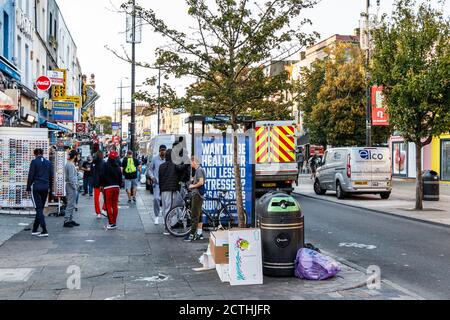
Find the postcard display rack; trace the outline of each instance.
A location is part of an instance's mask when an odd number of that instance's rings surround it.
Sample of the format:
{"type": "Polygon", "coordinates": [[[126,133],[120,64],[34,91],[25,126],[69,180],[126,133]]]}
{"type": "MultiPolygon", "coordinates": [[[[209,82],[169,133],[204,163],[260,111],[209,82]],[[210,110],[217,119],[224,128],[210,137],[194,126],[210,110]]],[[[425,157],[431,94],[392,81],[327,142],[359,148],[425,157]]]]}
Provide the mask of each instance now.
{"type": "Polygon", "coordinates": [[[40,148],[44,150],[44,156],[48,159],[49,151],[48,129],[19,128],[3,127],[0,130],[0,208],[10,208],[14,209],[33,208],[33,204],[31,199],[31,195],[26,191],[28,175],[31,161],[34,159],[34,150],[40,148]]]}

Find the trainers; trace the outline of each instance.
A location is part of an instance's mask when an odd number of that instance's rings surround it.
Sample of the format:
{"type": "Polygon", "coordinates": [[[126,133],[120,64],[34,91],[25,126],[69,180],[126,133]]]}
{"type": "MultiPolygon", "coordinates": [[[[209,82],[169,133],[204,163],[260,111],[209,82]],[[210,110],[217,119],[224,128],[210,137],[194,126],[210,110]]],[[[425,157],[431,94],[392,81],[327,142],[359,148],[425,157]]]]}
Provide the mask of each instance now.
{"type": "Polygon", "coordinates": [[[103,218],[102,214],[97,214],[97,219],[103,219],[103,218]]]}
{"type": "Polygon", "coordinates": [[[128,204],[131,204],[132,200],[130,198],[128,201],[128,204]]]}
{"type": "Polygon", "coordinates": [[[200,235],[196,234],[196,240],[204,240],[204,238],[203,234],[200,235]]]}
{"type": "Polygon", "coordinates": [[[136,197],[133,197],[134,204],[135,203],[137,202],[136,197]]]}
{"type": "Polygon", "coordinates": [[[72,228],[75,226],[70,222],[65,222],[63,226],[65,228],[72,228]]]}
{"type": "Polygon", "coordinates": [[[34,231],[30,234],[33,236],[39,236],[41,233],[42,232],[34,231]]]}
{"type": "Polygon", "coordinates": [[[71,224],[75,227],[77,227],[81,225],[77,223],[74,221],[70,221],[71,224]]]}
{"type": "Polygon", "coordinates": [[[49,237],[49,236],[48,232],[42,232],[37,236],[40,237],[49,237]]]}
{"type": "Polygon", "coordinates": [[[113,224],[109,225],[108,224],[106,228],[109,230],[113,230],[117,229],[117,225],[113,224]]]}
{"type": "Polygon", "coordinates": [[[185,242],[192,242],[196,240],[196,235],[188,234],[190,235],[187,235],[184,239],[185,242]]]}
{"type": "Polygon", "coordinates": [[[154,221],[155,226],[156,225],[159,225],[159,217],[156,217],[154,221]]]}
{"type": "Polygon", "coordinates": [[[164,234],[163,235],[169,236],[170,234],[170,233],[166,231],[162,233],[164,234]]]}

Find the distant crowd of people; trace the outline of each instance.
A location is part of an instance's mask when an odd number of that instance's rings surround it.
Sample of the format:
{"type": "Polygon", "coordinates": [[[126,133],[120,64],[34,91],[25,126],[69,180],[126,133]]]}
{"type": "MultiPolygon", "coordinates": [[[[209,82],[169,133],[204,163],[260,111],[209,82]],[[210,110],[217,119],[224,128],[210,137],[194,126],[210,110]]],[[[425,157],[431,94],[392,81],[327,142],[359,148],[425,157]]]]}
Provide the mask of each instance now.
{"type": "MultiPolygon", "coordinates": [[[[69,228],[80,227],[79,223],[75,221],[74,216],[78,209],[78,204],[80,193],[84,196],[93,197],[96,219],[108,218],[107,230],[114,230],[118,228],[117,223],[119,212],[119,196],[122,186],[127,192],[128,204],[137,203],[136,195],[139,182],[138,178],[142,173],[142,163],[147,164],[148,160],[144,155],[139,161],[130,150],[123,159],[119,159],[119,154],[113,149],[107,155],[98,150],[94,157],[88,156],[85,161],[80,161],[80,155],[75,149],[68,153],[67,162],[64,169],[65,183],[65,196],[63,200],[65,205],[63,228],[69,228]],[[82,183],[78,177],[82,174],[82,183]]],[[[163,217],[176,205],[182,203],[187,192],[192,192],[192,225],[196,226],[184,240],[189,242],[203,239],[201,216],[205,190],[206,174],[197,157],[187,158],[180,142],[172,144],[172,149],[168,149],[164,144],[159,147],[159,154],[150,161],[147,174],[150,178],[153,186],[153,212],[155,217],[154,224],[157,225],[164,221],[159,218],[163,217]]],[[[53,175],[53,170],[51,162],[44,158],[44,152],[41,148],[34,151],[35,158],[31,163],[28,177],[27,190],[30,194],[36,210],[36,216],[32,230],[32,236],[45,237],[49,236],[44,213],[45,205],[52,191],[53,175]]]]}

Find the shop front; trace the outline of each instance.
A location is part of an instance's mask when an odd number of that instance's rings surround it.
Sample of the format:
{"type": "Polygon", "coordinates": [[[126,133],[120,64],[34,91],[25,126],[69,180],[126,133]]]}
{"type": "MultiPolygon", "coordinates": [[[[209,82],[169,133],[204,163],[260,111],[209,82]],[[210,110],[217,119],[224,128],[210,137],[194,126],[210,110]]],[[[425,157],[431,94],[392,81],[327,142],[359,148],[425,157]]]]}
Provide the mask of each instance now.
{"type": "MultiPolygon", "coordinates": [[[[390,140],[391,159],[392,165],[392,174],[394,177],[405,178],[417,178],[416,165],[416,147],[414,143],[408,142],[402,137],[397,135],[398,136],[392,136],[390,140]]],[[[430,170],[432,166],[431,147],[430,145],[423,147],[422,154],[422,166],[423,170],[430,170]]]]}
{"type": "Polygon", "coordinates": [[[446,134],[433,139],[432,146],[432,154],[433,158],[432,169],[440,174],[440,180],[450,182],[450,134],[446,134]]]}

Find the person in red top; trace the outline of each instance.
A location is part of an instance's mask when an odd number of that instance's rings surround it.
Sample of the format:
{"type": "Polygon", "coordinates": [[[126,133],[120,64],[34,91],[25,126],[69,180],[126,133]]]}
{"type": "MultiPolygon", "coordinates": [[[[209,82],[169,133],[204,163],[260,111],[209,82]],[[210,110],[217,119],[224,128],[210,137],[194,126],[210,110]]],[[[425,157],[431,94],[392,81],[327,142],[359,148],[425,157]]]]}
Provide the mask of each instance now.
{"type": "Polygon", "coordinates": [[[117,161],[118,155],[117,151],[111,151],[109,154],[107,163],[104,165],[100,174],[100,185],[104,192],[109,223],[107,226],[107,230],[113,230],[117,229],[118,205],[119,196],[120,190],[120,186],[122,183],[122,174],[121,169],[117,161]]]}

